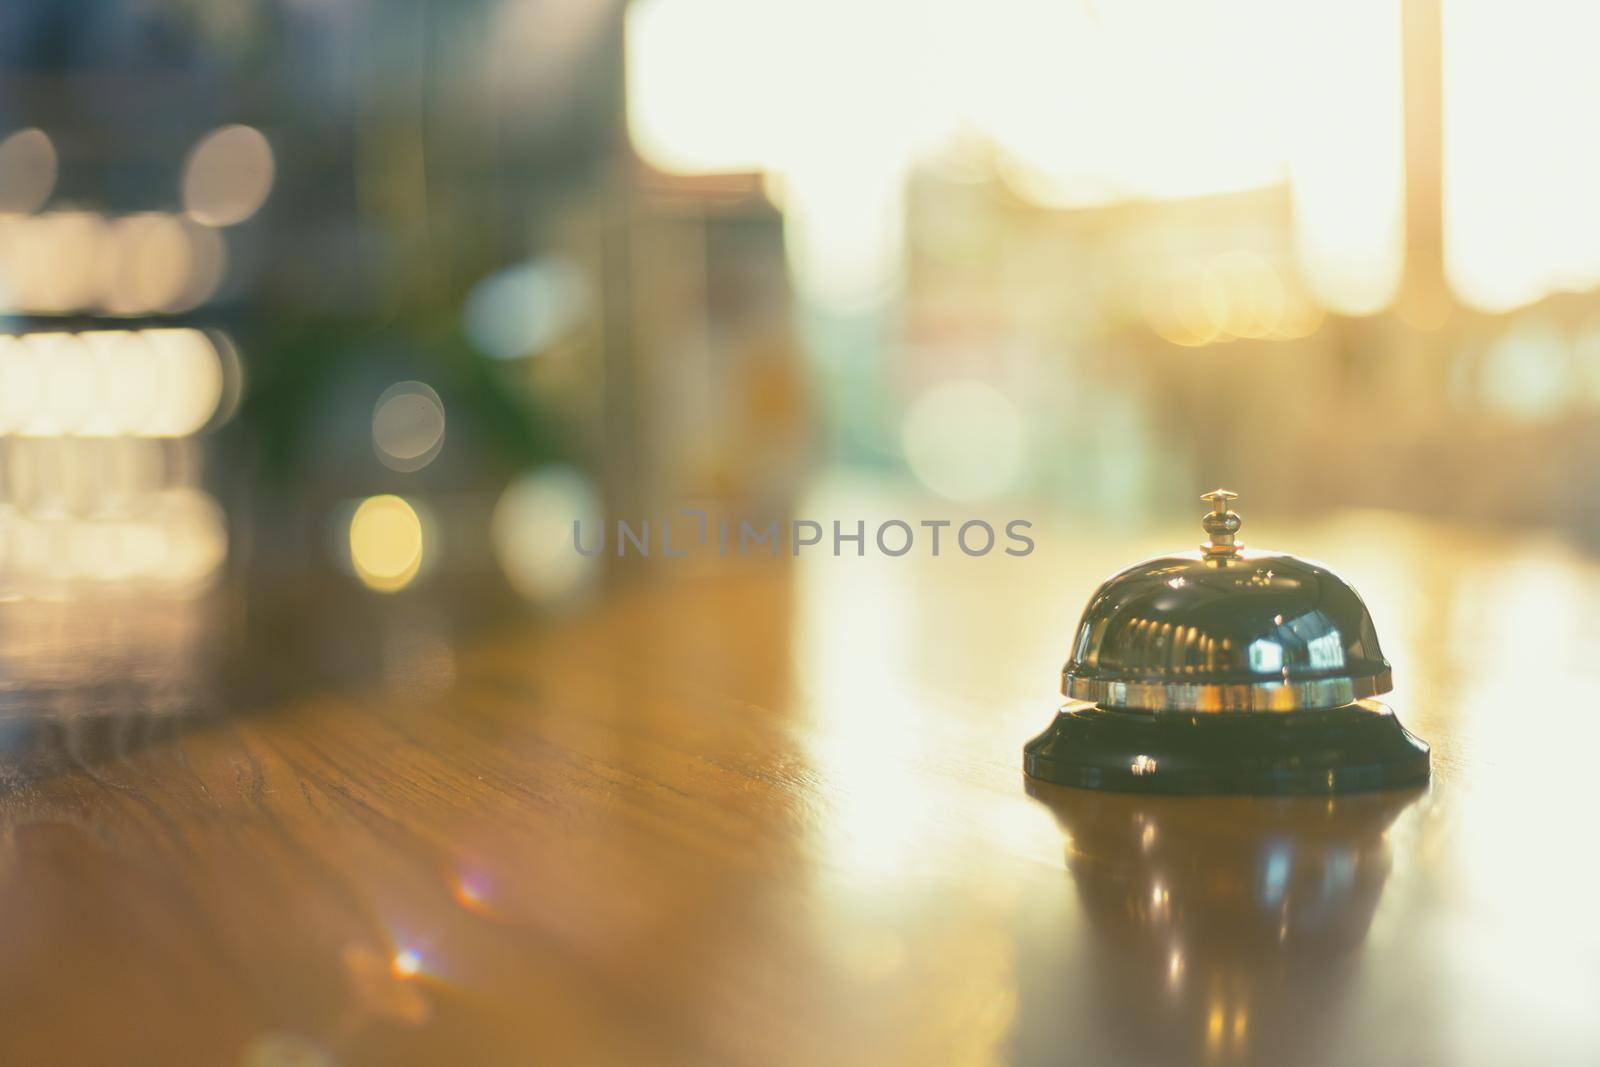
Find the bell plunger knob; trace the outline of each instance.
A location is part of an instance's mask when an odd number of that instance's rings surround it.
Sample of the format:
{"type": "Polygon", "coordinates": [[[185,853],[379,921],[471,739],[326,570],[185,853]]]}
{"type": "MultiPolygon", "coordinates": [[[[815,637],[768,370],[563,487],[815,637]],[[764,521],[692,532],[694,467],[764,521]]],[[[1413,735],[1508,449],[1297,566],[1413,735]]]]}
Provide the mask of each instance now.
{"type": "Polygon", "coordinates": [[[1224,489],[1216,489],[1201,497],[1212,505],[1212,510],[1203,517],[1202,524],[1210,539],[1200,547],[1207,559],[1232,559],[1238,557],[1242,543],[1236,542],[1235,537],[1242,523],[1241,516],[1229,509],[1229,503],[1237,498],[1237,494],[1224,489]]]}

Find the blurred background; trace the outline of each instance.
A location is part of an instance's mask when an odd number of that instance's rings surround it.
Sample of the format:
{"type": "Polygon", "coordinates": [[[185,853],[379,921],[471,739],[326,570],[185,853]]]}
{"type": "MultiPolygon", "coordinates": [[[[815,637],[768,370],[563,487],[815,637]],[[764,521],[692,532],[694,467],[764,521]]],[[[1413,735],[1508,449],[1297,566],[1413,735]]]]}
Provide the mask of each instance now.
{"type": "Polygon", "coordinates": [[[1600,150],[1585,122],[1600,99],[1600,70],[1588,54],[1600,17],[1582,5],[1366,0],[1335,4],[1112,0],[8,0],[0,13],[0,698],[5,709],[184,709],[221,684],[264,697],[330,672],[377,673],[410,688],[449,683],[458,636],[509,614],[558,619],[624,587],[723,564],[575,553],[572,522],[665,520],[689,507],[757,522],[886,514],[996,515],[1113,537],[1109,560],[1154,529],[1198,538],[1198,492],[1220,482],[1242,492],[1247,528],[1361,508],[1549,530],[1579,546],[1600,546],[1600,179],[1600,150]]]}

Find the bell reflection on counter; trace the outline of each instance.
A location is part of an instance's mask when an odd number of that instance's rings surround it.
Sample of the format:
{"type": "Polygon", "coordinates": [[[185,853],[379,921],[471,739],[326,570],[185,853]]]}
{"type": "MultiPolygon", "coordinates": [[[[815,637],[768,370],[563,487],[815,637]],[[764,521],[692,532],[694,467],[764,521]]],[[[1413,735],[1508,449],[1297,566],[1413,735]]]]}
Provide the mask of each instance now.
{"type": "MultiPolygon", "coordinates": [[[[1091,1012],[1122,1047],[1096,1050],[1106,1062],[1301,1062],[1323,1036],[1336,1047],[1342,1000],[1387,880],[1391,864],[1386,834],[1401,812],[1426,790],[1416,788],[1334,798],[1160,797],[1091,792],[1030,781],[1027,791],[1050,809],[1066,833],[1066,862],[1090,928],[1091,1012]]],[[[1048,974],[1062,964],[1060,946],[1040,944],[1027,969],[1048,974]]],[[[1063,1031],[1048,1037],[1058,1054],[1075,1039],[1063,1031]]],[[[1045,1049],[1017,1049],[1019,1060],[1042,1058],[1045,1049]]],[[[1047,1011],[1047,993],[1036,1010],[1047,1011]]]]}
{"type": "Polygon", "coordinates": [[[1067,698],[1051,727],[1024,747],[1026,774],[1056,784],[1139,792],[1190,793],[1334,793],[1414,785],[1428,780],[1429,747],[1404,729],[1387,706],[1370,699],[1391,689],[1391,673],[1365,605],[1350,586],[1325,566],[1293,556],[1245,548],[1236,538],[1242,520],[1228,507],[1236,494],[1220,489],[1206,495],[1213,509],[1202,521],[1209,538],[1198,552],[1149,559],[1111,577],[1097,589],[1084,612],[1061,682],[1067,698]]]}

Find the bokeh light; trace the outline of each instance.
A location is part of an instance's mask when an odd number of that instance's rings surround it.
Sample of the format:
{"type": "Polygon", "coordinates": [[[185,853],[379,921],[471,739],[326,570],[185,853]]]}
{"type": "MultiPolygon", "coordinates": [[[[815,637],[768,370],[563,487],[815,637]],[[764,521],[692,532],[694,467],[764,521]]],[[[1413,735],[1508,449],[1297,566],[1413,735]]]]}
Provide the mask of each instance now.
{"type": "Polygon", "coordinates": [[[379,397],[372,416],[372,434],[375,450],[381,462],[395,471],[412,472],[422,469],[436,457],[443,446],[446,424],[443,404],[436,391],[424,382],[404,380],[388,388],[379,397]]]}
{"type": "Polygon", "coordinates": [[[25,431],[38,435],[75,433],[84,427],[94,409],[97,389],[93,355],[75,334],[62,332],[42,332],[25,335],[22,343],[33,352],[33,365],[41,370],[41,387],[36,414],[25,431]]]}
{"type": "Polygon", "coordinates": [[[903,420],[901,438],[906,460],[915,476],[933,492],[955,501],[972,502],[993,498],[1017,487],[1023,469],[1024,445],[1022,421],[1016,406],[995,387],[977,380],[957,380],[932,386],[914,401],[903,420]]]}
{"type": "Polygon", "coordinates": [[[590,287],[580,267],[560,259],[544,259],[509,267],[480,280],[469,293],[463,311],[463,327],[469,339],[483,353],[497,359],[511,359],[539,353],[568,333],[589,310],[590,287]]]}
{"type": "Polygon", "coordinates": [[[230,226],[248,219],[260,209],[270,193],[275,175],[275,162],[270,143],[257,129],[243,125],[227,125],[212,131],[196,144],[188,157],[182,180],[182,198],[185,210],[197,221],[210,226],[230,226]]]}
{"type": "Polygon", "coordinates": [[[202,490],[185,485],[158,489],[160,458],[130,442],[95,442],[45,438],[13,443],[5,452],[10,501],[0,504],[0,598],[58,597],[69,588],[125,589],[187,599],[206,591],[219,573],[228,551],[227,524],[219,504],[202,490]]]}
{"type": "Polygon", "coordinates": [[[231,334],[224,330],[215,328],[203,331],[216,356],[221,377],[221,394],[214,411],[205,427],[208,431],[217,429],[229,422],[237,413],[245,395],[246,379],[245,362],[231,334]]]}
{"type": "Polygon", "coordinates": [[[349,524],[349,542],[350,561],[359,580],[370,589],[387,593],[397,592],[411,583],[421,567],[424,550],[423,524],[416,510],[405,500],[395,495],[381,495],[365,499],[356,507],[349,524]]]}
{"type": "Polygon", "coordinates": [[[1313,333],[1324,317],[1320,306],[1296,285],[1292,278],[1262,254],[1238,249],[1182,266],[1147,280],[1142,296],[1143,315],[1147,324],[1164,339],[1180,345],[1193,346],[1239,339],[1292,340],[1313,333]]]}
{"type": "Polygon", "coordinates": [[[111,222],[103,260],[104,275],[102,306],[111,314],[133,314],[166,308],[178,302],[187,289],[192,271],[189,234],[175,216],[151,212],[126,216],[111,222]]]}
{"type": "Polygon", "coordinates": [[[227,337],[186,327],[82,332],[46,331],[0,336],[0,433],[38,437],[64,435],[104,436],[185,437],[202,430],[216,417],[225,395],[235,400],[241,382],[237,360],[224,361],[217,345],[233,350],[227,337]]]}
{"type": "Polygon", "coordinates": [[[1600,178],[1600,147],[1590,134],[1586,116],[1600,93],[1600,66],[1592,62],[1592,44],[1600,30],[1600,9],[1584,4],[1489,5],[1448,1],[1444,4],[1442,34],[1444,96],[1442,140],[1444,181],[1445,265],[1451,285],[1466,304],[1491,312],[1507,311],[1561,290],[1584,290],[1600,284],[1600,218],[1590,205],[1600,178]]]}
{"type": "Polygon", "coordinates": [[[187,250],[188,275],[184,286],[177,296],[158,309],[171,312],[186,311],[204,304],[215,294],[225,277],[228,260],[226,243],[219,232],[187,218],[181,218],[188,241],[187,250]]]}
{"type": "Polygon", "coordinates": [[[106,240],[106,220],[101,214],[84,211],[61,211],[36,216],[0,218],[0,291],[9,310],[41,314],[60,314],[95,306],[101,294],[101,263],[106,240]]]}
{"type": "Polygon", "coordinates": [[[1531,422],[1547,419],[1580,402],[1583,394],[1581,376],[1572,342],[1555,323],[1534,318],[1517,323],[1489,347],[1480,370],[1479,384],[1482,409],[1512,421],[1531,422]]]}
{"type": "Polygon", "coordinates": [[[0,434],[20,432],[29,422],[37,408],[41,389],[41,370],[28,347],[24,346],[16,336],[0,334],[0,434]]]}
{"type": "Polygon", "coordinates": [[[193,591],[200,589],[219,572],[228,548],[226,518],[218,503],[200,488],[177,486],[158,492],[152,514],[159,531],[162,546],[158,565],[153,569],[158,579],[172,587],[193,591]]]}
{"type": "Polygon", "coordinates": [[[793,263],[802,291],[826,307],[883,297],[898,285],[902,188],[914,167],[957,136],[977,135],[994,146],[999,172],[1016,196],[1047,209],[1093,208],[1129,201],[1177,200],[1288,184],[1292,189],[1300,264],[1315,295],[1343,312],[1370,314],[1392,298],[1401,268],[1402,208],[1400,16],[1397,0],[1367,0],[1309,13],[1264,0],[1215,7],[1160,0],[1086,6],[1042,0],[1004,0],[998,5],[874,5],[870,17],[850,3],[799,4],[789,0],[646,0],[629,7],[627,63],[630,135],[642,156],[664,171],[689,174],[752,170],[779,176],[793,263]],[[826,86],[808,69],[819,54],[830,56],[826,86]],[[730,44],[709,54],[703,44],[712,37],[730,44]]]}
{"type": "Polygon", "coordinates": [[[554,465],[523,473],[503,491],[493,512],[491,534],[496,559],[514,590],[532,601],[553,601],[574,593],[594,574],[597,558],[581,555],[573,546],[573,522],[579,522],[589,545],[601,519],[600,501],[592,483],[582,473],[569,467],[554,465]]]}
{"type": "Polygon", "coordinates": [[[85,332],[78,336],[93,354],[100,401],[82,432],[94,436],[137,434],[152,422],[161,384],[161,369],[157,366],[155,354],[141,332],[119,330],[85,332]]]}
{"type": "Polygon", "coordinates": [[[118,217],[87,211],[61,211],[32,216],[0,216],[0,307],[27,314],[54,315],[91,311],[134,316],[191,309],[211,298],[221,281],[227,261],[226,248],[219,233],[174,213],[144,212],[118,217]]]}
{"type": "Polygon", "coordinates": [[[200,431],[216,413],[225,388],[222,365],[216,350],[205,333],[191,328],[166,328],[142,331],[142,335],[152,349],[162,369],[160,401],[154,418],[143,431],[150,436],[185,436],[200,431]]]}
{"type": "Polygon", "coordinates": [[[1351,316],[1378,313],[1394,299],[1403,269],[1406,238],[1404,215],[1405,182],[1401,18],[1399,0],[1358,0],[1350,3],[1297,10],[1275,4],[1285,47],[1278,55],[1281,117],[1275,131],[1283,137],[1297,265],[1312,295],[1325,307],[1351,316]]]}
{"type": "Polygon", "coordinates": [[[58,161],[54,145],[44,132],[36,128],[26,128],[15,132],[0,141],[0,212],[30,213],[39,209],[48,200],[56,182],[58,161]]]}

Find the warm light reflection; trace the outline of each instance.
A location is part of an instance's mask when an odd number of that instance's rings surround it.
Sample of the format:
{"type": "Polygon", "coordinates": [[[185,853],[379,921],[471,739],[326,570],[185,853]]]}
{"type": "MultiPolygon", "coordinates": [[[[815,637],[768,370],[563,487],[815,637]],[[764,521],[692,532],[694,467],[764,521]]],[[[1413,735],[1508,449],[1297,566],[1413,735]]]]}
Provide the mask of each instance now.
{"type": "Polygon", "coordinates": [[[423,561],[424,543],[422,522],[413,507],[396,495],[380,495],[363,500],[351,517],[349,528],[350,559],[357,577],[368,587],[380,592],[391,593],[403,589],[415,578],[423,561]]]}
{"type": "Polygon", "coordinates": [[[891,884],[916,870],[918,842],[928,834],[926,821],[938,797],[911,767],[923,745],[919,726],[927,721],[926,694],[904,685],[905,677],[915,677],[914,588],[888,567],[842,567],[839,560],[820,555],[807,561],[796,581],[798,602],[795,675],[817,725],[806,732],[809,760],[827,787],[825,794],[835,808],[816,822],[827,867],[848,878],[891,884]]]}
{"type": "Polygon", "coordinates": [[[245,1048],[239,1060],[239,1067],[338,1067],[339,1062],[332,1051],[310,1038],[297,1034],[279,1031],[274,1031],[252,1038],[245,1048]]]}
{"type": "Polygon", "coordinates": [[[487,893],[480,880],[474,876],[464,875],[451,882],[451,896],[464,909],[477,913],[483,913],[489,911],[489,902],[487,893]]]}
{"type": "Polygon", "coordinates": [[[1226,1007],[1220,1000],[1212,1003],[1209,1009],[1207,1016],[1205,1039],[1206,1050],[1209,1055],[1214,1056],[1221,1051],[1225,1031],[1226,1019],[1226,1007]]]}
{"type": "Polygon", "coordinates": [[[194,146],[186,163],[181,184],[184,208],[193,219],[210,226],[230,226],[246,220],[258,211],[270,193],[276,169],[271,146],[259,131],[245,125],[229,125],[213,130],[194,146]]]}
{"type": "Polygon", "coordinates": [[[385,953],[358,942],[345,945],[341,956],[353,1005],[358,1011],[388,1022],[408,1026],[417,1026],[427,1021],[431,1014],[431,1005],[419,984],[410,980],[422,972],[423,960],[413,949],[401,949],[385,953]]]}

